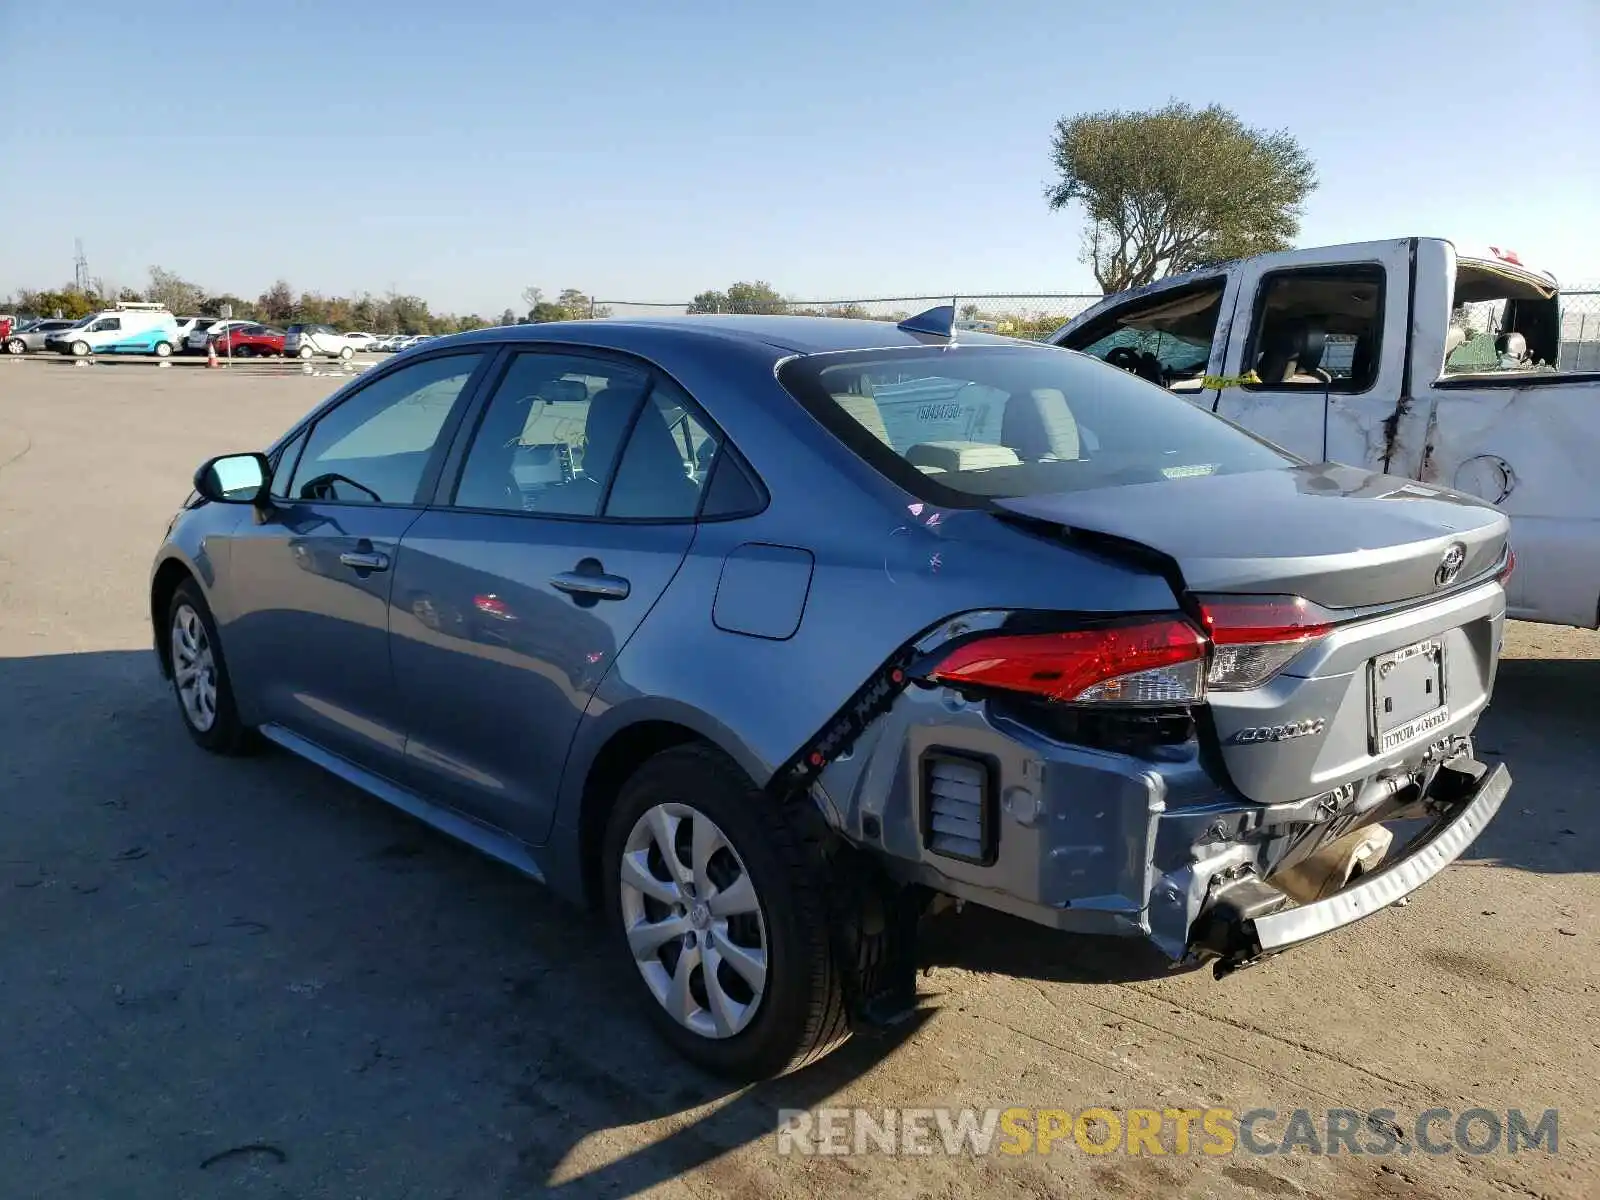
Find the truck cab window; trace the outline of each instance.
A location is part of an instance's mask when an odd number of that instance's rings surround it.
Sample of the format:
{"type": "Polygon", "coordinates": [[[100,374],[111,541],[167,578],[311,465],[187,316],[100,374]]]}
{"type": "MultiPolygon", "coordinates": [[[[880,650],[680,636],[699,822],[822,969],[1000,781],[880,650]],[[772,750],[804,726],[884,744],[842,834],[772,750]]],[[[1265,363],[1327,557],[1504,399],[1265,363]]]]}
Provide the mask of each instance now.
{"type": "Polygon", "coordinates": [[[1381,340],[1385,275],[1378,264],[1350,264],[1274,272],[1264,276],[1257,293],[1252,338],[1245,355],[1259,381],[1245,386],[1274,390],[1361,392],[1371,387],[1376,377],[1381,340]]]}
{"type": "Polygon", "coordinates": [[[1218,278],[1195,287],[1170,290],[1112,311],[1066,344],[1177,392],[1198,391],[1202,385],[1221,306],[1226,281],[1218,278]]]}

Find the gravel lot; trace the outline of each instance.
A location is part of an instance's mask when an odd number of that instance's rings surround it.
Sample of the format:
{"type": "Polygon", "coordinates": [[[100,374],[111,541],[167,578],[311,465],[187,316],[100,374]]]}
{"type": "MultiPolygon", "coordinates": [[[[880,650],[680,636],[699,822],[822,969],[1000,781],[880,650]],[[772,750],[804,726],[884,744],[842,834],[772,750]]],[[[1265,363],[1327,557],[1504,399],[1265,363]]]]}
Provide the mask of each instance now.
{"type": "Polygon", "coordinates": [[[544,1194],[1030,1196],[1600,1196],[1600,919],[1600,834],[1594,816],[1600,761],[1600,636],[1587,632],[1515,626],[1480,748],[1509,761],[1517,782],[1505,809],[1469,855],[1408,906],[1219,984],[1207,972],[1149,978],[1117,948],[967,912],[939,929],[922,1018],[782,1082],[736,1091],[691,1071],[658,1046],[635,1009],[631,969],[596,953],[596,925],[527,882],[282,753],[222,762],[191,747],[153,666],[145,589],[150,557],[197,464],[211,453],[260,447],[340,381],[291,366],[205,369],[0,360],[0,1023],[0,1195],[23,1197],[504,1197],[544,1194]],[[780,1158],[773,1135],[777,1109],[827,1104],[927,1106],[1391,1108],[1408,1120],[1429,1107],[1560,1110],[1557,1155],[1092,1157],[1066,1143],[1049,1157],[780,1158]]]}

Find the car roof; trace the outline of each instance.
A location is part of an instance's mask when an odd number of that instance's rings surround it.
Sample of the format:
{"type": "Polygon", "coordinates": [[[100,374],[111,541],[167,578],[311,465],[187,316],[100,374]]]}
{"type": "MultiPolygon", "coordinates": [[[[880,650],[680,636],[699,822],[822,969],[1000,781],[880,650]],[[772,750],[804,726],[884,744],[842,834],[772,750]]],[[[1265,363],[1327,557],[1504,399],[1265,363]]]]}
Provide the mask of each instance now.
{"type": "MultiPolygon", "coordinates": [[[[462,341],[532,341],[561,340],[583,330],[578,340],[596,343],[613,340],[626,343],[629,331],[675,334],[687,340],[718,340],[733,341],[796,354],[811,354],[854,350],[904,348],[946,344],[945,339],[907,332],[893,322],[820,316],[724,315],[696,315],[616,318],[503,326],[454,336],[462,341]]],[[[959,329],[957,344],[1016,345],[1016,339],[959,329]]]]}

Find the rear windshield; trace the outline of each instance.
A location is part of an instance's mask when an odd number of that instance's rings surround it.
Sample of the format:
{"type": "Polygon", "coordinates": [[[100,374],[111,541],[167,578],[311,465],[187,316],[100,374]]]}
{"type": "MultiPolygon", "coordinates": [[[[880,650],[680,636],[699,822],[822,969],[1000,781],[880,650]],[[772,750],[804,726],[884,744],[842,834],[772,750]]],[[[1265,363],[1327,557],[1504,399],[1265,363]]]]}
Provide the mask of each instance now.
{"type": "Polygon", "coordinates": [[[913,494],[946,505],[1155,482],[1184,477],[1278,469],[1298,460],[1159,387],[1087,356],[1047,347],[978,345],[822,354],[793,359],[780,370],[780,381],[820,420],[871,465],[913,494]]]}

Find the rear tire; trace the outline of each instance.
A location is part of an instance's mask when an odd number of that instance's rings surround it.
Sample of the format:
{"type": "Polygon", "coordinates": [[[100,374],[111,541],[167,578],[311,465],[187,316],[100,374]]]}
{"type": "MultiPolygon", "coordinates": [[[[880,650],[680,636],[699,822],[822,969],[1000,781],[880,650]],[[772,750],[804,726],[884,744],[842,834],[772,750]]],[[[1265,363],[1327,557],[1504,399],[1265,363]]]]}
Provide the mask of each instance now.
{"type": "Polygon", "coordinates": [[[173,351],[172,344],[165,342],[158,342],[154,348],[154,352],[157,357],[163,359],[170,357],[173,351]]]}
{"type": "Polygon", "coordinates": [[[615,943],[642,991],[641,999],[662,1037],[687,1059],[716,1074],[745,1081],[781,1076],[820,1057],[848,1038],[849,1029],[840,976],[831,951],[826,869],[817,846],[803,834],[793,814],[754,785],[735,764],[710,746],[683,746],[663,752],[645,763],[625,784],[609,818],[602,846],[601,875],[607,918],[615,943]],[[662,839],[670,840],[675,863],[668,862],[662,839]],[[759,975],[759,992],[749,983],[759,975]]]}
{"type": "Polygon", "coordinates": [[[198,586],[190,579],[177,587],[168,606],[167,633],[173,689],[186,731],[195,742],[209,752],[225,755],[239,755],[251,748],[251,731],[240,721],[214,620],[198,586]]]}
{"type": "Polygon", "coordinates": [[[232,352],[234,357],[241,358],[252,358],[255,354],[253,347],[246,345],[239,347],[232,352]]]}
{"type": "Polygon", "coordinates": [[[298,349],[297,356],[303,360],[309,360],[313,357],[314,352],[311,346],[307,344],[302,344],[298,349]]]}
{"type": "Polygon", "coordinates": [[[346,345],[340,350],[338,358],[348,361],[354,357],[354,351],[350,346],[346,345]]]}

